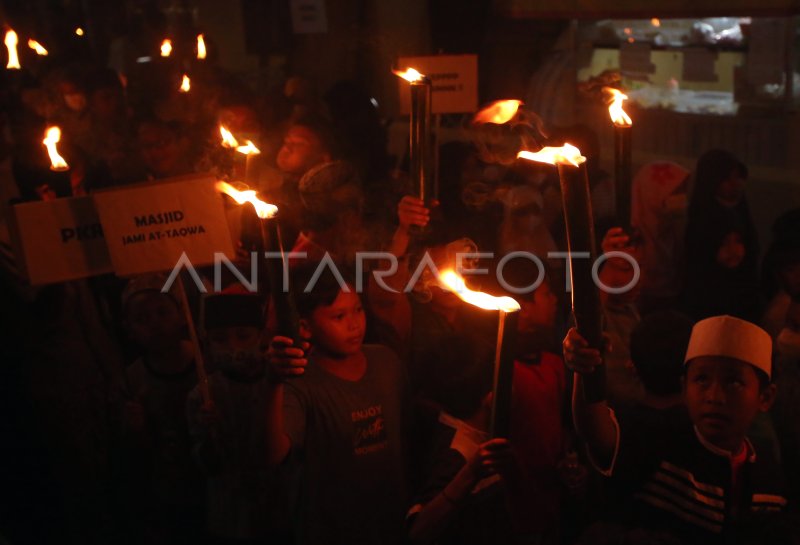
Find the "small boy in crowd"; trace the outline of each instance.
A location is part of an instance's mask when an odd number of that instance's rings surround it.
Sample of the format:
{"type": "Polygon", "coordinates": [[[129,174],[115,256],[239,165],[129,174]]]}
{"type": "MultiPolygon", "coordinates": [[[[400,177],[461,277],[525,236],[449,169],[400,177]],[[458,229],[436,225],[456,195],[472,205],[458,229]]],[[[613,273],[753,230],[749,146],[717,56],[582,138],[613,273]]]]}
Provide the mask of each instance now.
{"type": "Polygon", "coordinates": [[[132,522],[137,530],[144,530],[144,542],[156,542],[160,539],[173,543],[191,542],[198,534],[198,519],[202,520],[202,505],[198,500],[203,480],[192,464],[189,434],[185,413],[186,398],[197,383],[192,344],[186,340],[185,325],[179,300],[170,293],[160,292],[167,278],[162,275],[147,275],[132,279],[123,291],[122,308],[124,323],[130,337],[143,353],[126,371],[130,399],[123,408],[123,448],[125,452],[131,517],[139,519],[132,522]]]}
{"type": "Polygon", "coordinates": [[[384,346],[362,344],[367,326],[361,300],[352,281],[340,284],[341,277],[326,266],[319,278],[313,278],[318,263],[309,263],[295,268],[291,284],[300,317],[301,334],[311,342],[298,348],[290,338],[275,336],[269,348],[270,385],[266,407],[268,458],[272,465],[287,464],[301,469],[302,481],[299,492],[299,512],[295,518],[297,542],[302,544],[351,543],[388,544],[403,542],[406,501],[405,433],[408,405],[405,373],[397,356],[384,346]]]}
{"type": "Polygon", "coordinates": [[[263,309],[261,298],[256,294],[224,292],[206,296],[202,301],[202,319],[209,365],[218,370],[208,377],[212,403],[210,407],[205,406],[198,386],[190,393],[187,403],[187,414],[193,445],[194,457],[207,476],[208,520],[209,532],[215,543],[232,545],[265,542],[288,543],[287,498],[285,487],[276,474],[268,468],[266,453],[266,415],[263,410],[269,387],[266,378],[266,361],[262,351],[263,309]]]}
{"type": "Polygon", "coordinates": [[[514,526],[509,504],[510,497],[507,493],[507,479],[514,483],[515,463],[510,441],[500,438],[492,439],[489,434],[492,399],[492,351],[457,336],[443,338],[439,355],[439,365],[432,371],[431,392],[433,398],[441,407],[436,444],[427,478],[407,516],[410,541],[415,544],[451,544],[520,543],[520,537],[514,526]]]}
{"type": "Polygon", "coordinates": [[[576,430],[586,439],[590,454],[601,472],[628,487],[632,493],[627,513],[636,517],[629,521],[649,531],[668,532],[688,543],[748,543],[765,528],[770,516],[781,512],[786,506],[785,481],[769,453],[754,445],[746,434],[755,417],[771,407],[777,390],[772,381],[772,341],[765,331],[749,322],[729,316],[716,316],[698,322],[693,328],[684,360],[683,392],[689,418],[667,435],[661,427],[635,427],[618,420],[605,402],[587,403],[584,398],[582,377],[602,362],[600,351],[589,349],[575,329],[570,330],[564,342],[565,360],[576,373],[573,397],[573,408],[576,430]]]}

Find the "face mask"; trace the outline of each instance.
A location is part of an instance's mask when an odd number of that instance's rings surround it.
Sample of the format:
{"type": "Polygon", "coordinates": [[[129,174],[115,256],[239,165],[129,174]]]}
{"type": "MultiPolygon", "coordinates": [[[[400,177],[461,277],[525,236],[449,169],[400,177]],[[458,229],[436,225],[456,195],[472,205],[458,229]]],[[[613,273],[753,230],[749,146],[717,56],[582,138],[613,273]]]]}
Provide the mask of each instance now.
{"type": "Polygon", "coordinates": [[[800,360],[800,332],[794,330],[784,326],[777,338],[777,349],[780,356],[786,358],[793,360],[800,360]]]}
{"type": "Polygon", "coordinates": [[[86,96],[80,93],[73,93],[64,95],[64,100],[68,108],[76,112],[81,111],[86,107],[87,103],[86,96]]]}
{"type": "Polygon", "coordinates": [[[259,375],[264,369],[265,361],[260,347],[257,345],[246,349],[234,350],[218,348],[220,349],[213,349],[211,354],[214,361],[220,368],[224,372],[243,377],[253,377],[259,375]]]}

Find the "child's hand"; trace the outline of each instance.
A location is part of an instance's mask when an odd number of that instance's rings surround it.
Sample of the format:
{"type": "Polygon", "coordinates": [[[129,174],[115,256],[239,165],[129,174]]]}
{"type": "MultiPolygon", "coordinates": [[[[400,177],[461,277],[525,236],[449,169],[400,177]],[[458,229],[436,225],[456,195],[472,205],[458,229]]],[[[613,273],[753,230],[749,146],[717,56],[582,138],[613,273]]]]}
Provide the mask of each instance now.
{"type": "Polygon", "coordinates": [[[477,451],[468,464],[472,471],[476,482],[484,478],[497,474],[504,476],[509,475],[515,466],[514,456],[508,439],[496,438],[488,441],[479,446],[477,451]]]}
{"type": "Polygon", "coordinates": [[[625,251],[630,245],[630,238],[621,227],[611,227],[606,233],[602,241],[601,245],[603,253],[607,253],[613,251],[625,251]]]}
{"type": "Polygon", "coordinates": [[[303,342],[300,347],[295,346],[294,342],[291,338],[279,336],[275,336],[271,341],[267,355],[272,376],[279,380],[281,380],[301,375],[305,372],[307,361],[305,357],[305,352],[310,346],[308,342],[303,342]]]}
{"type": "Polygon", "coordinates": [[[429,210],[425,205],[424,201],[415,197],[409,195],[403,197],[398,204],[398,215],[400,228],[406,231],[413,225],[424,227],[429,223],[429,210]]]}
{"type": "Polygon", "coordinates": [[[579,334],[575,328],[571,328],[568,332],[563,342],[563,348],[564,360],[567,368],[574,372],[582,374],[588,374],[593,372],[596,367],[602,364],[602,358],[599,350],[588,347],[587,341],[579,334]]]}

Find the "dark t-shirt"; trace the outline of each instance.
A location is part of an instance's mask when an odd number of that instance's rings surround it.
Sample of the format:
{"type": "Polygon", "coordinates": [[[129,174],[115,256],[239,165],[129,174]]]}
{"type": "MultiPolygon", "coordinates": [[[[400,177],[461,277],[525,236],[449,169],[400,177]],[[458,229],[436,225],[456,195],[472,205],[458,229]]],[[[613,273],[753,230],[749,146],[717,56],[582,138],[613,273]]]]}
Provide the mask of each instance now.
{"type": "Polygon", "coordinates": [[[312,356],[303,377],[287,382],[284,401],[285,430],[291,442],[290,464],[299,464],[300,476],[299,516],[296,531],[299,543],[372,544],[401,543],[404,536],[404,518],[407,501],[404,443],[404,426],[407,421],[406,376],[398,357],[385,346],[365,345],[363,351],[367,359],[367,370],[359,381],[350,381],[334,376],[315,364],[312,356]]]}

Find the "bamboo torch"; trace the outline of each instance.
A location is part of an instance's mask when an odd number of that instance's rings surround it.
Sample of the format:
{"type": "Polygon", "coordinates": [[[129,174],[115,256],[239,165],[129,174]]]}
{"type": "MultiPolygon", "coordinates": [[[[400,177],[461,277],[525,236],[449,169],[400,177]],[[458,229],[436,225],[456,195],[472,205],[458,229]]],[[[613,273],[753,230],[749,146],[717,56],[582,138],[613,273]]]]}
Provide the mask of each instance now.
{"type": "Polygon", "coordinates": [[[422,200],[429,206],[435,201],[437,197],[432,190],[434,185],[433,176],[433,155],[431,129],[431,96],[432,88],[430,79],[413,68],[408,68],[404,72],[394,71],[395,74],[409,82],[411,97],[410,122],[410,175],[418,198],[422,200]]]}
{"type": "Polygon", "coordinates": [[[282,336],[292,338],[298,347],[301,340],[299,333],[299,316],[293,299],[288,290],[288,261],[285,253],[280,231],[277,207],[258,199],[255,190],[239,190],[226,182],[220,181],[216,184],[217,190],[229,196],[240,205],[249,202],[254,206],[259,220],[263,249],[267,252],[280,254],[280,260],[265,258],[262,262],[266,268],[277,324],[276,333],[282,336]]]}
{"type": "MultiPolygon", "coordinates": [[[[518,153],[518,158],[556,165],[558,169],[566,228],[568,251],[570,255],[570,273],[572,304],[573,313],[578,331],[586,340],[591,348],[603,349],[602,311],[597,287],[594,282],[592,267],[597,255],[591,204],[587,173],[585,165],[586,160],[577,148],[566,143],[563,147],[544,147],[538,152],[522,151],[518,153]],[[587,254],[588,259],[578,257],[579,253],[587,254]]],[[[605,399],[605,368],[601,366],[584,378],[584,392],[587,402],[596,402],[605,399]]]]}
{"type": "Polygon", "coordinates": [[[611,101],[608,109],[614,128],[615,195],[616,215],[619,223],[626,231],[630,232],[631,210],[632,172],[631,146],[632,142],[632,121],[623,108],[623,102],[629,97],[616,89],[607,87],[603,90],[611,95],[611,101]]]}
{"type": "Polygon", "coordinates": [[[498,311],[498,330],[494,364],[493,392],[490,433],[493,438],[508,438],[510,434],[513,376],[517,327],[520,306],[518,302],[509,296],[498,297],[485,293],[471,290],[467,287],[464,279],[453,270],[446,270],[437,276],[442,288],[451,291],[466,303],[487,310],[498,311]]]}

